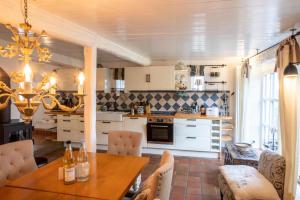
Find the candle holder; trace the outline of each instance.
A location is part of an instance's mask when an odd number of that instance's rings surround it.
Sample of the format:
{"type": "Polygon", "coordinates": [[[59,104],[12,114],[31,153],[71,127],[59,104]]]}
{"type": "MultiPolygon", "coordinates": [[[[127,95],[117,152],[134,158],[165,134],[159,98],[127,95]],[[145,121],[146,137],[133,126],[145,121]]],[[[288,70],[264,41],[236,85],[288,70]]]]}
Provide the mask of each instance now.
{"type": "MultiPolygon", "coordinates": [[[[56,94],[49,94],[49,88],[45,90],[45,86],[49,81],[49,75],[46,75],[40,83],[38,83],[37,87],[32,89],[33,93],[27,93],[21,88],[12,89],[7,86],[4,82],[0,81],[0,110],[6,108],[9,104],[9,100],[15,105],[22,116],[21,116],[25,123],[29,123],[32,121],[32,117],[42,103],[46,110],[52,110],[57,106],[63,111],[71,113],[76,112],[80,108],[84,106],[84,98],[85,94],[80,94],[76,93],[72,94],[78,99],[78,103],[74,106],[70,107],[61,104],[58,99],[59,94],[55,93],[56,94]]],[[[20,83],[25,80],[19,74],[15,73],[11,80],[16,83],[20,83]]]]}

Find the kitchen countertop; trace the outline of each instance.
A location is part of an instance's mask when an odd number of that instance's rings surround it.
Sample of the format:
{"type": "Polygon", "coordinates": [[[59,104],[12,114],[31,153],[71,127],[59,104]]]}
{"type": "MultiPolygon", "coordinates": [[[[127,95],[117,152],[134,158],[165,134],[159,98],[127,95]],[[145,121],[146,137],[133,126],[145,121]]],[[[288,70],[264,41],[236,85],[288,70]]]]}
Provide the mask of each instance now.
{"type": "MultiPolygon", "coordinates": [[[[230,116],[210,116],[202,115],[199,113],[194,114],[190,113],[178,112],[174,115],[166,115],[148,114],[137,114],[133,115],[129,114],[125,114],[122,116],[126,117],[130,117],[134,118],[141,117],[154,117],[167,118],[171,118],[190,119],[201,119],[220,120],[230,120],[233,118],[230,116]]],[[[61,111],[46,111],[45,114],[56,115],[82,115],[85,113],[81,112],[76,112],[72,113],[61,111]]]]}
{"type": "Polygon", "coordinates": [[[146,114],[137,114],[133,115],[129,114],[125,114],[124,117],[134,117],[132,118],[141,117],[153,117],[170,118],[174,118],[191,119],[202,119],[219,120],[230,120],[233,118],[230,116],[211,116],[201,115],[200,113],[192,114],[180,112],[175,113],[177,114],[171,116],[169,115],[164,115],[146,114]]]}

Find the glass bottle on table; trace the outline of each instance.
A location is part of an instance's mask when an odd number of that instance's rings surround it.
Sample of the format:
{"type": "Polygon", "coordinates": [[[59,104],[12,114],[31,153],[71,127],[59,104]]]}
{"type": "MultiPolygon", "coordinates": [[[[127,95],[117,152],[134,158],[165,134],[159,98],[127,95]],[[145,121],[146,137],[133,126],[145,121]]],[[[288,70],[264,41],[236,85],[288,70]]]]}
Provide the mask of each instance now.
{"type": "Polygon", "coordinates": [[[79,150],[77,160],[77,181],[83,182],[88,180],[89,178],[90,166],[88,160],[88,155],[86,147],[85,142],[83,141],[79,150]]]}
{"type": "Polygon", "coordinates": [[[76,182],[76,176],[75,161],[72,149],[71,142],[72,141],[67,141],[66,143],[66,147],[63,160],[64,184],[69,185],[67,184],[72,184],[76,182]]]}

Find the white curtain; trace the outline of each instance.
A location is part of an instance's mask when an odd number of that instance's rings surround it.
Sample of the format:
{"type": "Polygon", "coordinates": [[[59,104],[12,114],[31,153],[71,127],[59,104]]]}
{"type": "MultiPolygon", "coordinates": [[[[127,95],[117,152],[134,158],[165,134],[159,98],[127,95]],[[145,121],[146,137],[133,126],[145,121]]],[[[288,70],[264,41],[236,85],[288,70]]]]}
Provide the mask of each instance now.
{"type": "Polygon", "coordinates": [[[237,104],[236,113],[236,142],[245,142],[245,127],[247,112],[247,106],[248,92],[249,78],[251,70],[251,68],[248,60],[247,60],[243,62],[242,66],[239,66],[237,70],[237,76],[236,93],[237,91],[236,100],[237,104]]]}
{"type": "Polygon", "coordinates": [[[291,78],[284,77],[284,70],[287,65],[291,62],[300,62],[300,51],[299,46],[295,38],[291,37],[281,43],[277,51],[277,61],[276,66],[278,71],[279,79],[279,96],[280,118],[281,145],[282,155],[285,157],[286,161],[285,188],[284,197],[285,200],[290,200],[295,199],[297,179],[298,158],[297,154],[298,150],[297,143],[298,139],[297,134],[297,81],[297,77],[291,78]]]}
{"type": "Polygon", "coordinates": [[[242,71],[244,66],[241,66],[237,72],[239,76],[237,76],[237,89],[236,87],[237,94],[237,98],[236,102],[237,107],[236,116],[236,142],[245,142],[250,143],[254,142],[253,146],[258,148],[261,147],[261,114],[262,98],[261,100],[262,92],[262,79],[264,74],[274,72],[275,61],[274,59],[270,59],[258,64],[254,61],[248,62],[249,68],[247,77],[242,71]]]}

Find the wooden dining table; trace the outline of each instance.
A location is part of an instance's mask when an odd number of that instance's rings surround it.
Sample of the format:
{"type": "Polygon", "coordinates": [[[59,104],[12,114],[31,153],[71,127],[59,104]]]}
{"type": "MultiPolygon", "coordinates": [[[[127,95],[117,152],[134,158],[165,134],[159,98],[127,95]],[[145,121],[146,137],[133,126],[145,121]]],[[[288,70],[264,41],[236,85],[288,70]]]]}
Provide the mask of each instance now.
{"type": "Polygon", "coordinates": [[[149,157],[125,156],[120,156],[103,153],[89,153],[90,171],[90,176],[88,181],[84,182],[79,182],[69,185],[65,185],[63,181],[58,179],[58,170],[62,165],[62,158],[56,160],[45,166],[23,176],[13,181],[8,182],[5,187],[0,188],[0,195],[1,199],[44,199],[75,199],[81,200],[90,199],[113,200],[123,199],[123,198],[143,169],[149,161],[149,157]],[[25,198],[27,194],[31,198],[25,198]]]}

